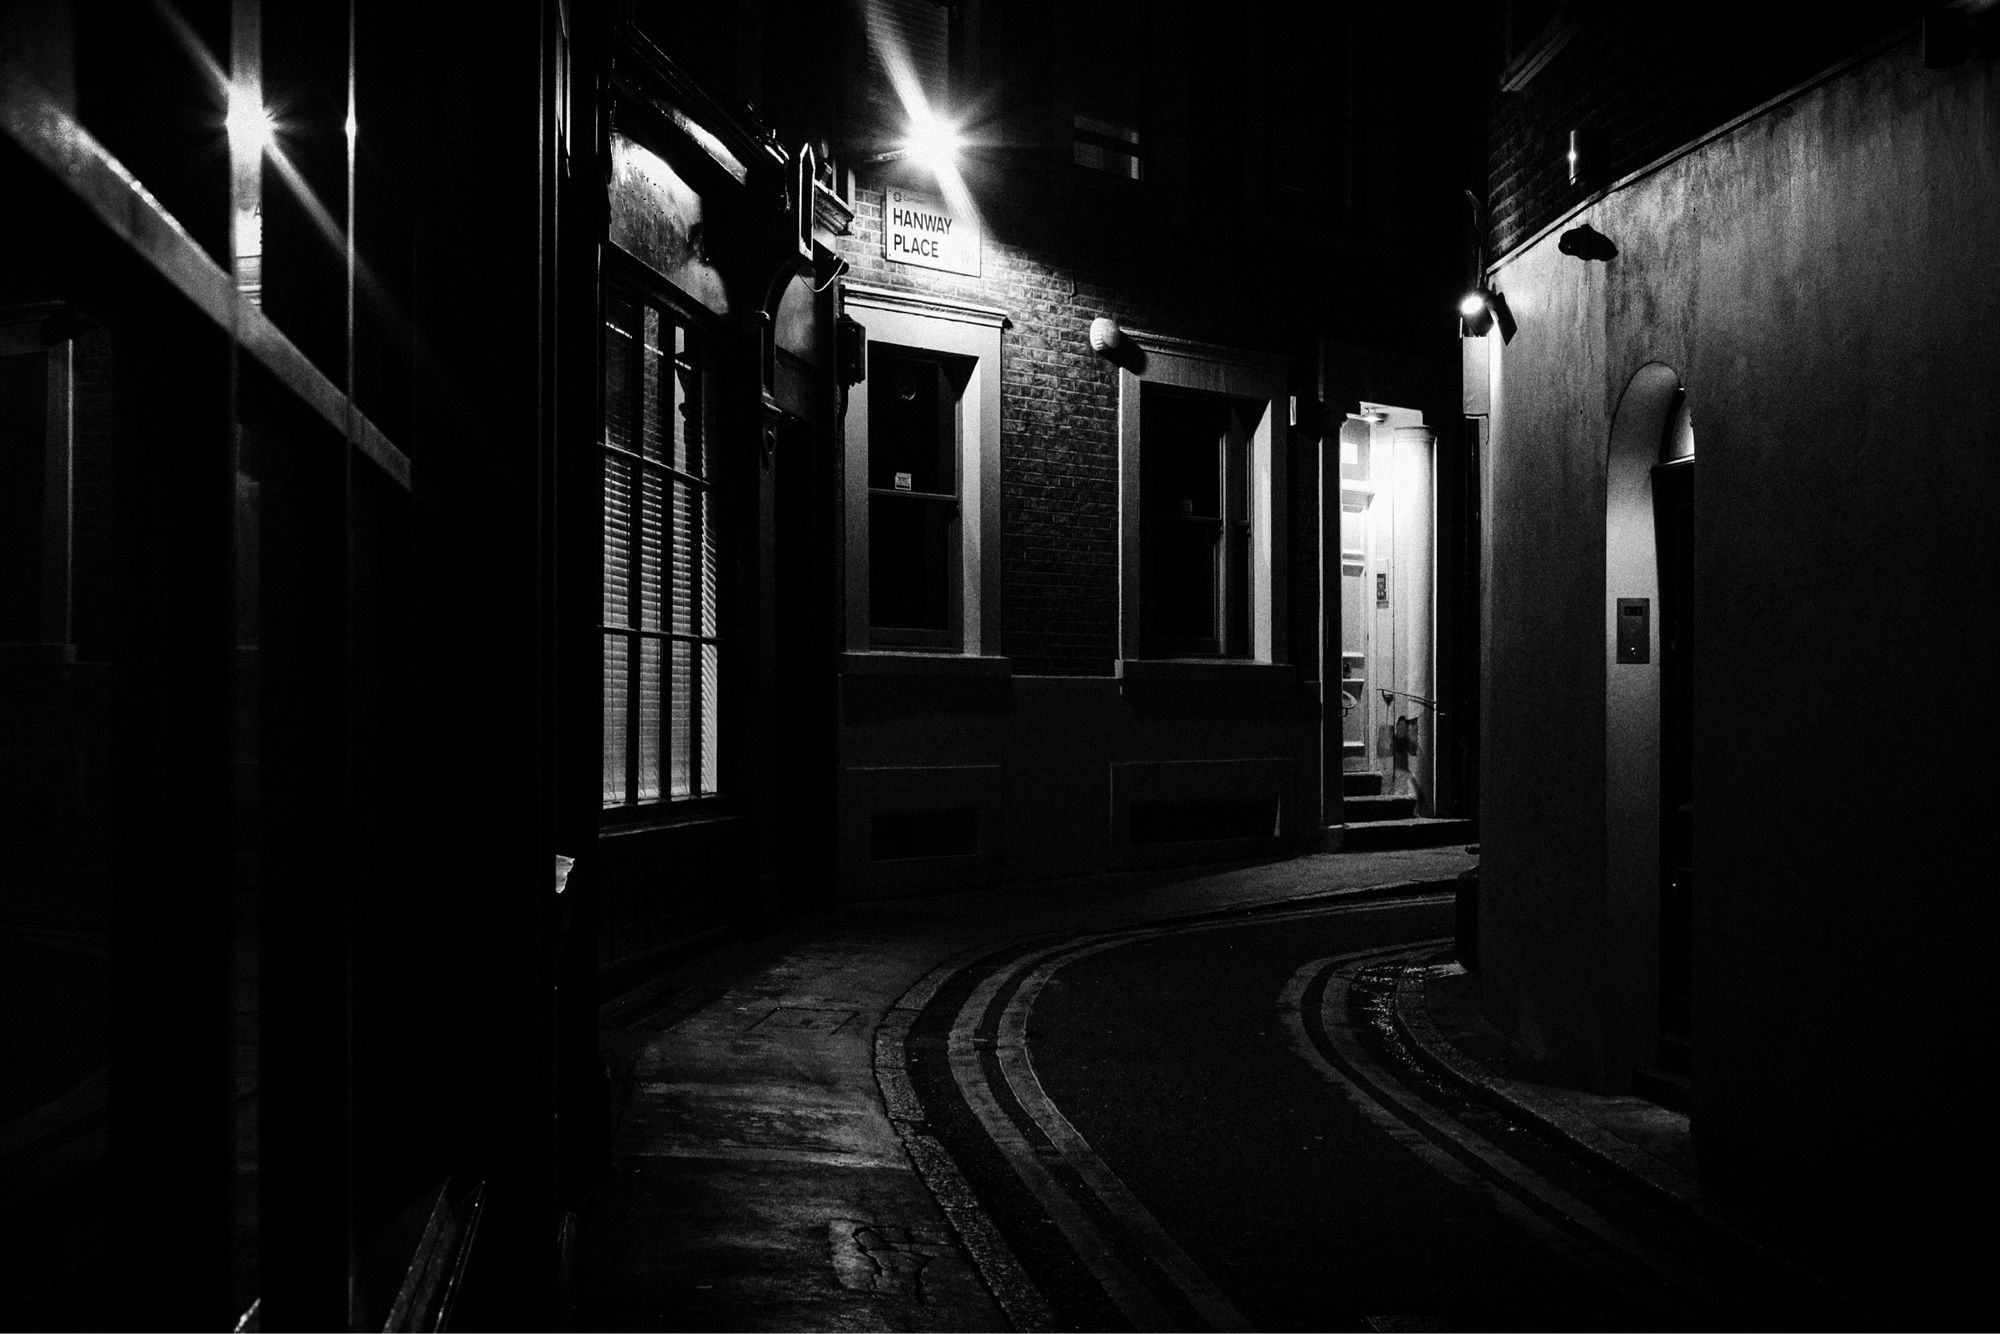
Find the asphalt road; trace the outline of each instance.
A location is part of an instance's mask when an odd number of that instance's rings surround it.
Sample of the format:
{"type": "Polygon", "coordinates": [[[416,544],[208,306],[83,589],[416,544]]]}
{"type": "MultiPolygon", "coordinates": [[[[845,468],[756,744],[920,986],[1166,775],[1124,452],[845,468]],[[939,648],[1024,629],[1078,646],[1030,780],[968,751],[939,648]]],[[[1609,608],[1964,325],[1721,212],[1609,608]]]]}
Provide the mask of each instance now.
{"type": "Polygon", "coordinates": [[[1446,899],[1385,902],[1057,942],[989,961],[941,992],[911,1035],[910,1070],[932,1122],[1059,1328],[1483,1329],[1784,1327],[1822,1320],[1747,1257],[1431,1080],[1397,1050],[1382,1004],[1398,968],[1437,965],[1451,920],[1446,899]]]}

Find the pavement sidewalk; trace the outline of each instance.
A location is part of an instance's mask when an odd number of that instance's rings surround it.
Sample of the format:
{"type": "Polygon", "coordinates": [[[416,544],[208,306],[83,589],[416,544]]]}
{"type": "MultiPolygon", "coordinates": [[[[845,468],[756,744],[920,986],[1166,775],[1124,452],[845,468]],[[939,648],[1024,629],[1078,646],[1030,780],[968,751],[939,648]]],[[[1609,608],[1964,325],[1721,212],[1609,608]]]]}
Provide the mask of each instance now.
{"type": "MultiPolygon", "coordinates": [[[[613,1167],[578,1217],[572,1286],[575,1328],[892,1329],[1001,1329],[1009,1326],[892,1125],[873,1069],[876,1028],[913,986],[990,952],[1037,938],[1261,910],[1358,895],[1449,887],[1476,859],[1458,848],[1316,855],[1246,866],[1059,881],[849,906],[761,941],[732,945],[674,969],[606,1007],[604,1040],[618,1102],[613,1167]]],[[[1552,1083],[1478,1017],[1475,979],[1451,963],[1406,972],[1394,1008],[1404,1036],[1432,1068],[1664,1201],[1726,1232],[1702,1210],[1685,1117],[1638,1098],[1584,1094],[1552,1083]]]]}

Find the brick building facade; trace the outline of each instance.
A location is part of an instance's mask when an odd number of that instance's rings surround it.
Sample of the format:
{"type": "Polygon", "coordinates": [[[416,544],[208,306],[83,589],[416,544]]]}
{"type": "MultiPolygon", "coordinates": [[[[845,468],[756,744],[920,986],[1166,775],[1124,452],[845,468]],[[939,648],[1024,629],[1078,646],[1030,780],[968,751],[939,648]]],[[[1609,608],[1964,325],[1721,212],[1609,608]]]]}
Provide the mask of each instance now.
{"type": "MultiPolygon", "coordinates": [[[[1418,67],[1411,23],[1386,16],[1312,17],[1272,4],[1220,18],[1197,7],[1006,6],[876,7],[887,22],[943,22],[952,59],[913,78],[964,131],[962,226],[981,226],[977,257],[954,272],[900,258],[889,212],[898,198],[940,201],[941,183],[904,157],[871,163],[910,108],[866,97],[838,188],[854,205],[853,227],[838,243],[846,310],[888,348],[923,339],[926,319],[989,322],[998,366],[997,531],[972,533],[998,597],[979,647],[944,653],[871,639],[863,574],[848,576],[838,790],[841,893],[869,894],[1324,847],[1342,822],[1340,709],[1322,710],[1322,640],[1340,635],[1339,573],[1328,522],[1340,509],[1321,457],[1368,405],[1395,404],[1430,432],[1426,467],[1448,476],[1460,454],[1445,310],[1465,269],[1462,126],[1449,97],[1400,99],[1418,67]],[[1269,467],[1242,561],[1260,629],[1167,646],[1144,627],[1165,595],[1146,565],[1158,546],[1144,472],[1148,360],[1185,366],[1178,393],[1260,404],[1248,468],[1269,467]],[[1126,354],[1092,347],[1094,322],[1128,330],[1126,354]],[[1087,66],[1088,53],[1116,48],[1114,67],[1087,66]],[[1299,115],[1330,130],[1302,139],[1299,115]]],[[[873,370],[853,393],[844,420],[845,458],[867,457],[873,370]]],[[[859,509],[897,503],[859,487],[849,493],[842,561],[866,568],[859,509]]],[[[1407,706],[1426,756],[1440,744],[1426,711],[1407,706]]],[[[1413,569],[1413,604],[1433,596],[1433,568],[1413,569]]],[[[1454,802],[1424,782],[1423,814],[1444,814],[1454,802]]],[[[1422,696],[1439,693],[1427,659],[1422,696]]]]}

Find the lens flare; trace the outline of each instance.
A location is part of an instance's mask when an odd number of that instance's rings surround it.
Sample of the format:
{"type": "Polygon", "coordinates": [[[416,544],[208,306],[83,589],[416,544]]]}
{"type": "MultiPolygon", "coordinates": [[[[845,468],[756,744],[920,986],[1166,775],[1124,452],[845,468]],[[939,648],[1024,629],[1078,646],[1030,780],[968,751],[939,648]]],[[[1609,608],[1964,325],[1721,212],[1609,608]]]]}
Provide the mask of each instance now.
{"type": "Polygon", "coordinates": [[[274,141],[274,123],[270,112],[263,106],[256,90],[240,84],[230,84],[225,122],[231,144],[238,154],[246,157],[260,154],[269,149],[274,141]]]}
{"type": "Polygon", "coordinates": [[[910,159],[940,178],[956,170],[958,154],[964,142],[955,126],[929,112],[928,107],[913,110],[911,132],[902,144],[910,159]]]}

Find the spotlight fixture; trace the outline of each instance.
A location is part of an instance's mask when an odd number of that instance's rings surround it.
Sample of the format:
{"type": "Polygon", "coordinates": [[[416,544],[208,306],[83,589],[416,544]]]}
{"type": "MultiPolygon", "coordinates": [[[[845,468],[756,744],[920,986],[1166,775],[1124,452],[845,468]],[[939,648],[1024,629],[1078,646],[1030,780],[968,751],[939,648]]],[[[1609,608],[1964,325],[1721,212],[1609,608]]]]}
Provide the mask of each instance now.
{"type": "Polygon", "coordinates": [[[230,143],[240,157],[251,159],[259,157],[274,142],[274,124],[272,116],[262,104],[256,88],[240,84],[233,84],[228,87],[225,123],[230,143]]]}
{"type": "Polygon", "coordinates": [[[908,132],[894,147],[861,159],[868,165],[908,160],[936,177],[956,170],[959,153],[966,143],[955,125],[924,108],[912,115],[908,132]]]}
{"type": "Polygon", "coordinates": [[[1504,342],[1511,341],[1517,326],[1503,294],[1482,285],[1467,293],[1459,304],[1463,336],[1482,337],[1497,323],[1504,342]]]}
{"type": "Polygon", "coordinates": [[[950,122],[933,114],[916,117],[905,145],[911,159],[932,175],[941,177],[956,169],[963,140],[957,127],[950,122]]]}

